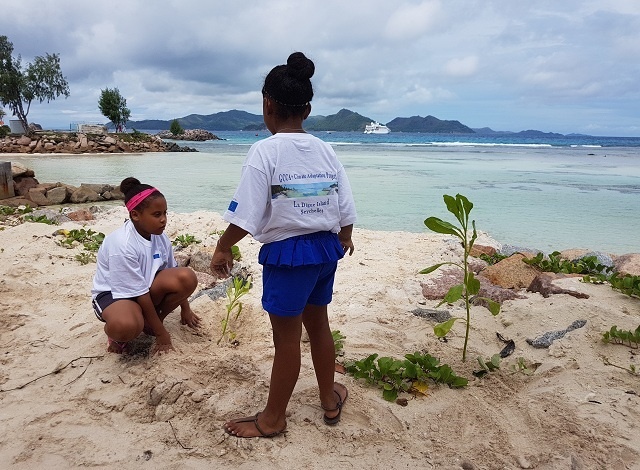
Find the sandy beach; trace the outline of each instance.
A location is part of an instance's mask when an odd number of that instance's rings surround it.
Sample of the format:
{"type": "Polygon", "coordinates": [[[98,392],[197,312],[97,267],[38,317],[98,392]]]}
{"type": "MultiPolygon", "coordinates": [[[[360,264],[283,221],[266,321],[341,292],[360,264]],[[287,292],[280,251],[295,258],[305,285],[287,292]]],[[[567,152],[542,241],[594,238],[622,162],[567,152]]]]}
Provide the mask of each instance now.
{"type": "MultiPolygon", "coordinates": [[[[260,244],[248,237],[239,243],[242,267],[252,275],[255,287],[242,299],[244,310],[232,327],[238,343],[218,342],[227,299],[196,294],[191,307],[204,321],[198,332],[181,325],[177,312],[166,319],[176,352],[148,357],[152,339],[145,336],[136,341],[134,354],[122,356],[106,352],[106,337],[90,306],[90,288],[96,264],[81,265],[75,258],[81,248],[68,249],[58,244],[55,230],[83,228],[110,234],[127,216],[124,207],[110,207],[88,222],[67,222],[59,226],[34,223],[0,227],[0,400],[3,432],[0,438],[0,460],[3,468],[116,468],[209,469],[391,468],[396,469],[640,469],[640,377],[606,363],[640,368],[637,349],[601,342],[602,333],[614,325],[632,331],[640,324],[640,301],[601,285],[582,283],[579,278],[561,279],[556,284],[589,296],[588,300],[561,293],[547,297],[521,290],[522,298],[505,302],[495,318],[485,308],[473,306],[468,358],[461,362],[464,326],[456,325],[444,343],[433,336],[433,322],[412,313],[417,308],[433,308],[439,302],[423,298],[422,285],[429,276],[418,274],[421,268],[460,257],[460,249],[446,235],[354,230],[355,253],[339,263],[333,303],[329,307],[331,327],[345,335],[343,364],[375,353],[400,359],[416,350],[430,353],[470,380],[468,386],[458,390],[431,383],[425,395],[402,394],[407,406],[383,400],[381,390],[351,376],[336,374],[350,390],[340,424],[332,428],[323,424],[308,343],[303,343],[302,372],[289,406],[288,433],[272,439],[238,439],[222,431],[224,420],[260,412],[267,394],[273,350],[268,319],[261,307],[261,271],[256,259],[260,244]],[[495,333],[515,341],[515,352],[502,362],[500,369],[479,379],[473,376],[478,356],[490,357],[504,346],[495,333]],[[525,341],[552,330],[564,329],[577,320],[586,320],[585,326],[572,331],[546,349],[535,349],[525,341]],[[521,356],[527,364],[540,363],[531,376],[510,369],[521,356]]],[[[197,248],[212,247],[226,224],[218,213],[197,212],[188,214],[170,213],[167,234],[171,240],[188,233],[202,241],[197,248]]],[[[445,306],[454,316],[464,315],[462,305],[445,306]]]]}

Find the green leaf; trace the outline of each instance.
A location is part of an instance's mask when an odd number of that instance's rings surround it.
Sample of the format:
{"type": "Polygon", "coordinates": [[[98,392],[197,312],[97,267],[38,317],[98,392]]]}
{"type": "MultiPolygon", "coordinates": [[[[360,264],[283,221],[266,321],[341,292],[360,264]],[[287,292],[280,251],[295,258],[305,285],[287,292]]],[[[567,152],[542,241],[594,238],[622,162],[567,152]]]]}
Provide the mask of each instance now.
{"type": "Polygon", "coordinates": [[[444,194],[443,198],[448,211],[454,215],[459,221],[462,214],[458,202],[457,197],[455,198],[449,195],[444,194]]]}
{"type": "Polygon", "coordinates": [[[419,274],[428,274],[436,270],[442,266],[451,263],[440,263],[424,269],[419,272],[419,274]]]}
{"type": "Polygon", "coordinates": [[[436,336],[441,338],[446,336],[449,332],[458,318],[454,317],[444,322],[434,325],[434,333],[436,336]]]}
{"type": "Polygon", "coordinates": [[[474,276],[473,272],[469,272],[468,274],[467,287],[467,293],[470,295],[477,295],[480,290],[480,281],[474,276]]]}
{"type": "Polygon", "coordinates": [[[455,285],[451,287],[445,296],[444,299],[447,303],[453,303],[459,300],[462,296],[464,285],[462,284],[458,284],[460,285],[455,285]]]}
{"type": "Polygon", "coordinates": [[[430,217],[424,220],[424,224],[431,230],[437,233],[453,235],[461,239],[464,239],[459,229],[450,223],[442,220],[436,217],[430,217]]]}
{"type": "Polygon", "coordinates": [[[500,304],[490,299],[486,299],[490,313],[495,316],[499,314],[501,308],[500,304]]]}
{"type": "Polygon", "coordinates": [[[398,391],[394,388],[395,389],[387,390],[388,389],[383,390],[383,398],[388,401],[392,402],[396,400],[398,395],[398,391]]]}

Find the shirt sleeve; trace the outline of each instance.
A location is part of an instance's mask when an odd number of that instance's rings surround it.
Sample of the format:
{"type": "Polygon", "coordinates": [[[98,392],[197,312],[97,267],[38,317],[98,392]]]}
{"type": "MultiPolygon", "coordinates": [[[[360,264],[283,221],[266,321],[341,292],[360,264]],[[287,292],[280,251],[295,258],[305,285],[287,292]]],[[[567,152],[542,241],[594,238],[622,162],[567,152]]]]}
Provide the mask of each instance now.
{"type": "Polygon", "coordinates": [[[241,228],[253,235],[257,233],[266,215],[270,197],[270,186],[269,179],[263,170],[251,163],[247,163],[243,168],[239,184],[232,200],[227,210],[223,216],[224,220],[241,228]]]}

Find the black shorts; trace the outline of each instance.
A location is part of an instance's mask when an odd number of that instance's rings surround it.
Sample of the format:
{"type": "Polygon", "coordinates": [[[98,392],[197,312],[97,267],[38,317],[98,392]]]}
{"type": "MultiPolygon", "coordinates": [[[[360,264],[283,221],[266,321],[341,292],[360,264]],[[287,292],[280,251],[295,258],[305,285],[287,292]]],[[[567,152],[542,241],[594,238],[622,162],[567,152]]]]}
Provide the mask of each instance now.
{"type": "Polygon", "coordinates": [[[106,291],[98,294],[92,301],[92,305],[96,316],[100,321],[105,322],[102,316],[103,311],[109,306],[115,302],[119,300],[131,300],[136,301],[137,297],[131,298],[114,299],[112,295],[111,291],[106,291]]]}

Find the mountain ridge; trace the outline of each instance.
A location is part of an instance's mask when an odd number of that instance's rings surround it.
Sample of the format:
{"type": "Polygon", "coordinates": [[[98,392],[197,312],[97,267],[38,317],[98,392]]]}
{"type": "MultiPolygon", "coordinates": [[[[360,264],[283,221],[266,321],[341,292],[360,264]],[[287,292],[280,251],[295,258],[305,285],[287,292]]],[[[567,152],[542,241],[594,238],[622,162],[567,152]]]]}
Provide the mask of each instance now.
{"type": "MultiPolygon", "coordinates": [[[[430,115],[425,116],[397,117],[385,124],[394,132],[412,132],[438,134],[516,135],[525,137],[554,136],[563,136],[561,134],[530,130],[517,132],[505,131],[495,131],[488,127],[480,128],[471,128],[455,120],[442,120],[430,115]]],[[[177,119],[181,127],[185,129],[203,129],[209,131],[258,131],[266,129],[262,116],[240,110],[234,109],[207,115],[191,114],[177,119]]],[[[363,132],[366,126],[375,120],[353,111],[343,108],[335,114],[329,115],[313,115],[308,117],[305,122],[305,129],[310,131],[363,132]]],[[[168,130],[173,120],[164,120],[152,119],[150,120],[129,121],[126,126],[140,130],[168,130]]]]}

